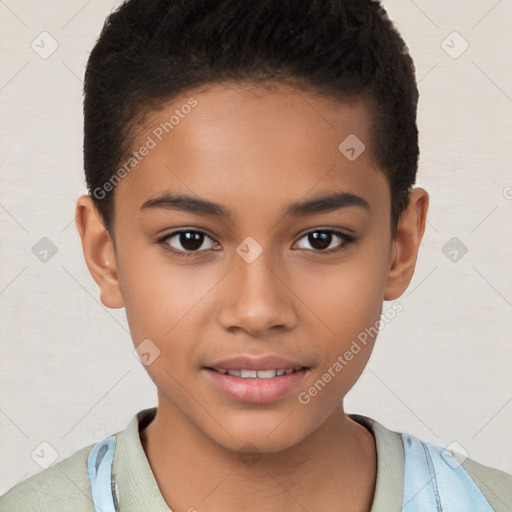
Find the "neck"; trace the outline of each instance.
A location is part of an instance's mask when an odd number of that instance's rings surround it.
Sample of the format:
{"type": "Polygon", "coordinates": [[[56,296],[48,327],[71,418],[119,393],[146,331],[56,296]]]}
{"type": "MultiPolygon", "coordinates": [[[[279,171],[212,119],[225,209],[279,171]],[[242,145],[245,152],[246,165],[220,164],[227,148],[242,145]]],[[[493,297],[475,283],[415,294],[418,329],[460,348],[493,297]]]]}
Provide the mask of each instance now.
{"type": "Polygon", "coordinates": [[[321,509],[325,512],[344,510],[370,512],[374,494],[377,466],[375,440],[370,432],[347,416],[339,406],[319,428],[296,445],[276,453],[257,453],[244,456],[228,450],[208,438],[173,409],[159,406],[155,418],[140,434],[142,444],[163,498],[172,510],[203,510],[228,512],[241,509],[248,512],[264,510],[271,512],[284,510],[299,511],[321,509]]]}

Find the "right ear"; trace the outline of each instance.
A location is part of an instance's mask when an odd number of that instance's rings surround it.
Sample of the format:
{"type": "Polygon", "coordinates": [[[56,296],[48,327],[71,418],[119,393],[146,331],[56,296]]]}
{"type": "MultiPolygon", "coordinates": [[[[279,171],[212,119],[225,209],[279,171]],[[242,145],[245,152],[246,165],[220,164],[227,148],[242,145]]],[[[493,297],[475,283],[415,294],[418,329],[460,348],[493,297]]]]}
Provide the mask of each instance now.
{"type": "Polygon", "coordinates": [[[119,308],[124,307],[124,301],[121,292],[119,281],[117,260],[112,240],[91,197],[87,195],[79,196],[76,206],[75,217],[76,225],[81,238],[82,246],[87,266],[93,278],[100,287],[100,301],[109,308],[119,308]]]}

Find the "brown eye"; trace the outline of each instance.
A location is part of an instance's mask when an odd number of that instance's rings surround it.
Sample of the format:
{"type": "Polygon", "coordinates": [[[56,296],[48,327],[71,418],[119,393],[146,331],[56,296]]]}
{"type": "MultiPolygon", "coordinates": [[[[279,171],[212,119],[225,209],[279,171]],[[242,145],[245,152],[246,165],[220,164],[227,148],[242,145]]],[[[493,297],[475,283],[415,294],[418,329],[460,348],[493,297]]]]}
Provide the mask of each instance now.
{"type": "Polygon", "coordinates": [[[218,246],[206,233],[195,230],[182,230],[171,233],[160,239],[159,242],[163,244],[166,249],[180,256],[191,256],[195,253],[205,252],[205,250],[214,248],[218,246]],[[204,245],[207,240],[213,242],[210,246],[205,248],[204,245]]]}
{"type": "Polygon", "coordinates": [[[204,234],[196,232],[182,232],[176,235],[179,243],[186,250],[191,251],[195,251],[199,249],[202,245],[204,240],[204,234]]]}
{"type": "Polygon", "coordinates": [[[335,230],[318,230],[311,231],[305,234],[301,239],[306,239],[314,252],[332,253],[342,249],[348,244],[354,241],[354,237],[335,230]]]}

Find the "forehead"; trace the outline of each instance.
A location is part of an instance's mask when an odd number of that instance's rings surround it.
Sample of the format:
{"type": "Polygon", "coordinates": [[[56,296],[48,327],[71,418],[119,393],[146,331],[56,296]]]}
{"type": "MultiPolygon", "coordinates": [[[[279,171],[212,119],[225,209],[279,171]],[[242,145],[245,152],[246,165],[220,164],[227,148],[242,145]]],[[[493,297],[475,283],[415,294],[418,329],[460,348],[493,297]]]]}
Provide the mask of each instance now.
{"type": "Polygon", "coordinates": [[[248,204],[271,210],[276,204],[335,189],[375,199],[382,196],[383,189],[387,189],[387,181],[375,162],[372,147],[370,106],[363,100],[343,104],[329,98],[283,85],[272,87],[244,86],[230,83],[205,86],[180,95],[147,116],[132,150],[139,153],[137,163],[116,188],[116,201],[121,209],[128,206],[138,209],[150,198],[166,190],[178,191],[231,205],[230,211],[247,209],[248,204]]]}

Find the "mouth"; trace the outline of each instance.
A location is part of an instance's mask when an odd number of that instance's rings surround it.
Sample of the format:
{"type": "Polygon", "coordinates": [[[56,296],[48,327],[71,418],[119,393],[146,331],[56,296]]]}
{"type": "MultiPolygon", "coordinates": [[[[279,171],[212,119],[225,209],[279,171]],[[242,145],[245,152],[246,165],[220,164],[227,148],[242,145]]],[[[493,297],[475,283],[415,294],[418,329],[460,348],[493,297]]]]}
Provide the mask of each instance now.
{"type": "Polygon", "coordinates": [[[208,386],[225,399],[250,404],[266,404],[290,397],[292,393],[303,381],[310,368],[302,366],[295,366],[291,368],[234,368],[212,367],[203,367],[203,375],[208,386]]]}
{"type": "Polygon", "coordinates": [[[308,367],[297,366],[293,368],[261,369],[237,369],[215,368],[207,367],[205,368],[223,375],[228,375],[245,379],[272,379],[278,377],[280,377],[304,370],[308,370],[310,368],[308,367]]]}
{"type": "Polygon", "coordinates": [[[300,385],[311,368],[299,362],[273,354],[256,356],[245,354],[240,354],[221,360],[213,361],[202,367],[202,373],[209,387],[220,394],[225,398],[239,402],[258,404],[270,403],[290,396],[292,391],[300,385]]]}

